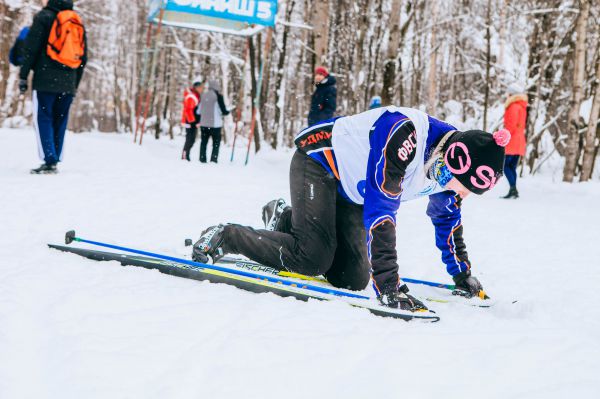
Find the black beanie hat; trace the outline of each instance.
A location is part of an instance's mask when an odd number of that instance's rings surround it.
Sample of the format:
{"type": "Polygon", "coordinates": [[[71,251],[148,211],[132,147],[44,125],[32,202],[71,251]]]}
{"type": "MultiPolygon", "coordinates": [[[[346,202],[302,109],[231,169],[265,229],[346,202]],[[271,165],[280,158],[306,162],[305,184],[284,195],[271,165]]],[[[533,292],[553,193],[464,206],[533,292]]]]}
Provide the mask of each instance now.
{"type": "Polygon", "coordinates": [[[482,194],[494,187],[498,180],[502,177],[505,155],[505,147],[510,139],[509,130],[503,129],[492,134],[479,130],[460,131],[453,134],[443,148],[445,163],[452,174],[470,191],[476,194],[482,194]]]}

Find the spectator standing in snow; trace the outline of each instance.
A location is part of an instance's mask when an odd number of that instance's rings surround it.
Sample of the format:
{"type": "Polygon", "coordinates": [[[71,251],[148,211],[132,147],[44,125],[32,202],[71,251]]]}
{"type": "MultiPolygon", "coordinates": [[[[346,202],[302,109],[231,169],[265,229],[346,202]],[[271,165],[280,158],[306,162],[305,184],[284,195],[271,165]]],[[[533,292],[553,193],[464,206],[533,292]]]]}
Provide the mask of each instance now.
{"type": "Polygon", "coordinates": [[[515,199],[519,197],[516,185],[517,177],[517,167],[519,163],[520,157],[525,155],[526,147],[525,128],[527,116],[527,109],[528,99],[527,95],[523,93],[523,89],[518,84],[511,84],[508,89],[508,98],[505,103],[504,124],[505,128],[511,133],[511,139],[506,148],[506,156],[504,169],[504,173],[509,183],[510,187],[508,194],[502,198],[509,199],[515,199]]]}
{"type": "Polygon", "coordinates": [[[202,92],[203,83],[198,79],[193,83],[192,87],[187,88],[184,92],[182,124],[186,130],[186,138],[182,154],[182,158],[190,162],[190,152],[195,142],[197,135],[197,128],[199,121],[198,106],[200,102],[200,96],[202,92]]]}
{"type": "Polygon", "coordinates": [[[43,165],[30,172],[36,174],[57,173],[56,165],[61,160],[64,137],[68,121],[70,107],[82,77],[87,60],[87,46],[84,28],[80,16],[73,11],[73,0],[49,0],[43,9],[36,14],[22,49],[23,62],[20,71],[19,89],[22,94],[28,90],[28,76],[30,71],[34,71],[33,84],[33,122],[39,138],[39,152],[44,161],[43,165]]]}
{"type": "Polygon", "coordinates": [[[334,77],[330,75],[328,70],[324,66],[320,66],[315,69],[315,81],[316,89],[312,96],[310,110],[308,116],[308,125],[311,126],[321,121],[331,119],[334,115],[336,108],[337,96],[336,81],[334,77]]]}
{"type": "Polygon", "coordinates": [[[369,110],[381,107],[382,103],[382,100],[380,96],[373,96],[370,101],[369,108],[369,110]]]}
{"type": "Polygon", "coordinates": [[[10,50],[9,55],[9,60],[11,64],[18,67],[22,66],[23,62],[24,54],[23,56],[25,42],[30,29],[29,27],[25,27],[21,29],[21,30],[13,45],[10,50]]]}
{"type": "Polygon", "coordinates": [[[223,116],[227,115],[231,112],[226,108],[222,95],[219,91],[219,82],[216,80],[209,80],[207,90],[204,91],[202,95],[199,108],[200,120],[201,137],[200,158],[200,162],[207,163],[206,149],[207,150],[208,139],[212,137],[212,151],[210,161],[217,164],[221,139],[221,132],[223,125],[223,116]]]}

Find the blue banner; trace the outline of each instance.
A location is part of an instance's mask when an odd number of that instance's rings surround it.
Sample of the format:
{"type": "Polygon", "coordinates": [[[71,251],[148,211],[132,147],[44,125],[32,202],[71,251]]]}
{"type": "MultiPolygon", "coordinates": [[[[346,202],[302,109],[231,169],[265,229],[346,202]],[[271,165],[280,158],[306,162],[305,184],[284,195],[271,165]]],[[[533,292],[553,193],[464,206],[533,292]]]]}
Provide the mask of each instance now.
{"type": "Polygon", "coordinates": [[[277,0],[168,0],[166,5],[165,10],[192,14],[197,14],[217,18],[237,21],[266,26],[274,26],[277,12],[277,0]]]}

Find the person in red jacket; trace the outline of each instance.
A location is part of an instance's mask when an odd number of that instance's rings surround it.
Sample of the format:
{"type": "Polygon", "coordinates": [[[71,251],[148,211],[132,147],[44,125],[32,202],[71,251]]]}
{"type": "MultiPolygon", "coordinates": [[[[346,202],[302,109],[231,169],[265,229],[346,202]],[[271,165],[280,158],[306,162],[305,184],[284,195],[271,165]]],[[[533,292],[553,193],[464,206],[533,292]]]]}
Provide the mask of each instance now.
{"type": "Polygon", "coordinates": [[[188,88],[184,91],[183,109],[182,118],[182,124],[186,131],[186,138],[182,155],[182,159],[190,161],[189,153],[195,142],[197,134],[197,126],[199,122],[199,115],[197,110],[200,100],[200,96],[202,92],[203,82],[197,81],[193,83],[192,87],[188,88]]]}
{"type": "Polygon", "coordinates": [[[504,169],[504,173],[510,185],[509,193],[502,198],[509,199],[515,199],[519,197],[516,185],[517,177],[517,167],[521,156],[525,156],[526,146],[525,129],[527,117],[527,110],[528,98],[521,88],[514,84],[509,87],[508,93],[509,95],[505,104],[504,123],[505,128],[510,132],[511,136],[510,143],[505,147],[506,155],[504,169]]]}

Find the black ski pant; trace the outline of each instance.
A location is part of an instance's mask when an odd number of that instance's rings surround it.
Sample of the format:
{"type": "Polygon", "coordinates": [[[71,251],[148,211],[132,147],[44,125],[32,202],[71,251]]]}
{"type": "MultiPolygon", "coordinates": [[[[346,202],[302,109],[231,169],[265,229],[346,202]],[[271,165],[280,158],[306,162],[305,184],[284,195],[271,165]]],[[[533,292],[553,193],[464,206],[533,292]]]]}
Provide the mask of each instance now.
{"type": "Polygon", "coordinates": [[[190,153],[193,146],[195,142],[197,135],[197,127],[193,126],[195,127],[192,127],[186,128],[186,138],[183,151],[183,157],[189,161],[190,161],[190,153]]]}
{"type": "Polygon", "coordinates": [[[217,128],[201,127],[201,136],[200,157],[200,161],[204,163],[207,162],[207,158],[206,154],[208,141],[209,138],[212,138],[212,150],[210,162],[218,163],[219,150],[221,141],[221,128],[217,128]]]}
{"type": "Polygon", "coordinates": [[[346,201],[338,194],[336,180],[320,165],[302,152],[297,151],[293,157],[290,170],[291,207],[283,213],[279,231],[256,230],[249,227],[237,225],[227,225],[224,230],[224,252],[242,254],[255,261],[277,269],[295,272],[311,276],[324,275],[330,283],[336,287],[360,290],[366,288],[370,279],[370,265],[367,253],[366,238],[363,220],[363,207],[346,201]]]}

